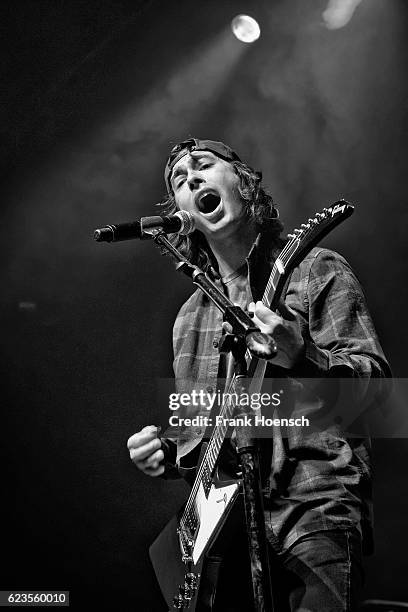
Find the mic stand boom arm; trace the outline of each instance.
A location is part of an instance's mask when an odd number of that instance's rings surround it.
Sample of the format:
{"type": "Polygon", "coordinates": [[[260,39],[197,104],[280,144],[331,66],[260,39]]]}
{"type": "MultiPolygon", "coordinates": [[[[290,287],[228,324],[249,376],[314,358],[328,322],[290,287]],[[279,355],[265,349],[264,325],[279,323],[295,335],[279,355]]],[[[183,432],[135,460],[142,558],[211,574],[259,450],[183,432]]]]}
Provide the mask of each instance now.
{"type": "MultiPolygon", "coordinates": [[[[155,242],[168,251],[178,263],[177,270],[187,275],[213,302],[223,314],[224,320],[231,325],[232,333],[225,336],[220,349],[224,352],[231,352],[234,360],[234,371],[238,380],[240,393],[246,389],[247,366],[246,355],[247,348],[257,358],[270,359],[276,355],[277,349],[274,339],[267,334],[261,333],[252,320],[240,307],[233,304],[198,266],[194,265],[176,249],[161,230],[152,230],[151,235],[155,242]]],[[[264,518],[262,491],[259,464],[259,455],[257,441],[248,434],[245,427],[235,427],[236,435],[237,449],[240,456],[247,532],[250,557],[254,602],[256,612],[273,612],[273,602],[268,551],[264,518]]]]}

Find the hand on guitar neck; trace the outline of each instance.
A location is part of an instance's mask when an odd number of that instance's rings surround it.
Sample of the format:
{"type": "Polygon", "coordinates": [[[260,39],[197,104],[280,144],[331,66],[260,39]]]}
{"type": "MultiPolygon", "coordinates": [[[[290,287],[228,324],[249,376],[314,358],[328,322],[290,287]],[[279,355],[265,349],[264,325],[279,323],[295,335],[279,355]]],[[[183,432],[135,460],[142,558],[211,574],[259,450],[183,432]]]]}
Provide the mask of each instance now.
{"type": "Polygon", "coordinates": [[[283,302],[279,302],[279,315],[268,308],[260,301],[257,302],[249,304],[248,308],[250,315],[262,332],[272,335],[277,345],[278,349],[277,355],[268,362],[286,369],[291,369],[302,359],[305,349],[304,341],[299,320],[293,310],[283,302]]]}
{"type": "Polygon", "coordinates": [[[131,459],[138,469],[150,476],[155,477],[160,476],[164,473],[165,467],[162,463],[164,456],[161,439],[158,436],[161,429],[153,425],[148,425],[130,437],[127,444],[131,459]]]}

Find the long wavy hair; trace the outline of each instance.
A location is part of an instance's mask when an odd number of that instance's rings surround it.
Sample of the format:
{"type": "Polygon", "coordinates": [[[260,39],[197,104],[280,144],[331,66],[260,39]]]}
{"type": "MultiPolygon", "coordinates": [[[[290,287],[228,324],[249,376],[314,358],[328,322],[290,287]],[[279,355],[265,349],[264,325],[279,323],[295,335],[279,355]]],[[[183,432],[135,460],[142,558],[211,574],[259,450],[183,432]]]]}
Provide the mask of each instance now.
{"type": "MultiPolygon", "coordinates": [[[[280,236],[284,226],[279,219],[279,214],[272,197],[261,187],[262,174],[241,161],[231,161],[231,165],[239,178],[238,190],[244,202],[245,214],[248,222],[254,222],[257,232],[267,232],[271,239],[277,247],[282,247],[284,243],[280,236]]],[[[216,261],[204,235],[198,229],[188,235],[172,234],[168,236],[175,247],[194,264],[206,269],[210,266],[217,268],[216,261]]],[[[159,204],[161,214],[169,215],[173,214],[178,210],[175,199],[174,194],[168,193],[159,204]]]]}

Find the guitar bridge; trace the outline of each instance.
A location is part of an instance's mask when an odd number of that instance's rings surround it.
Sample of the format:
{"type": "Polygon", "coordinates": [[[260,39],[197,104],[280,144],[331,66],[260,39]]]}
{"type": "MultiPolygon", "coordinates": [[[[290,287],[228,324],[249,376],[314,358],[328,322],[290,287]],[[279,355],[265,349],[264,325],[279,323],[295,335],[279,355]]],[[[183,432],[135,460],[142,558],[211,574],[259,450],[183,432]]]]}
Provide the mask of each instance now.
{"type": "Polygon", "coordinates": [[[179,527],[177,530],[177,535],[178,533],[180,547],[182,555],[182,561],[187,564],[192,562],[192,548],[194,544],[193,540],[186,534],[184,530],[179,527]]]}

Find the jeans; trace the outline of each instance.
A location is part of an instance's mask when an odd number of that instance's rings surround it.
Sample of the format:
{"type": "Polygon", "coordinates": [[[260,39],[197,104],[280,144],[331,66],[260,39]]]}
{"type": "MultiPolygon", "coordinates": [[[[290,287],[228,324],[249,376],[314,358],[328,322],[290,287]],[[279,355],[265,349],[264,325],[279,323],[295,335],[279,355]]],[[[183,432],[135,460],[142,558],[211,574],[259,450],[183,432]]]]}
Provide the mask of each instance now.
{"type": "MultiPolygon", "coordinates": [[[[340,530],[336,529],[311,533],[302,537],[291,546],[289,550],[279,555],[271,551],[271,573],[275,612],[350,612],[358,609],[360,594],[363,578],[362,566],[361,537],[357,530],[340,530]]],[[[242,549],[242,540],[230,550],[220,573],[214,610],[221,612],[249,612],[253,610],[253,605],[249,559],[247,552],[242,549]]]]}

